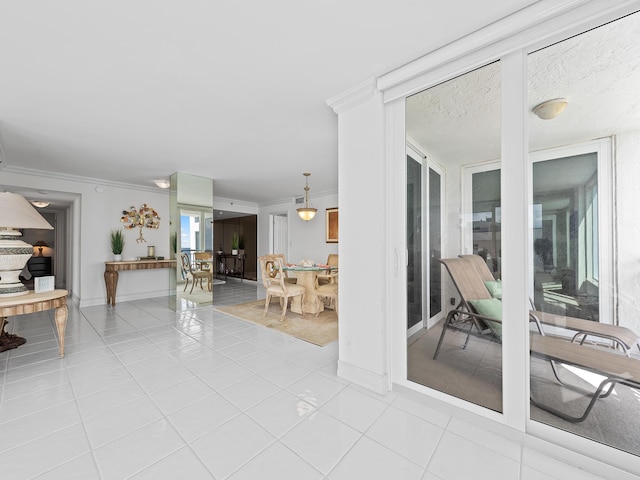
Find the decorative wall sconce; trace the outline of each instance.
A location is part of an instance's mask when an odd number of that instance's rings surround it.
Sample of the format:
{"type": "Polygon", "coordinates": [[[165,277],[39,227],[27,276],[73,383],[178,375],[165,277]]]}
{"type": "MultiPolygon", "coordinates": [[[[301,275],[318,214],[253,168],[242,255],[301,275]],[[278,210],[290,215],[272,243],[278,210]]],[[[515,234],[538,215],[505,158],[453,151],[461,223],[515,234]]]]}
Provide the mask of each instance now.
{"type": "Polygon", "coordinates": [[[160,221],[161,219],[156,211],[146,204],[143,204],[138,211],[134,206],[131,206],[129,210],[123,210],[121,220],[124,224],[124,228],[127,229],[140,228],[140,235],[136,241],[138,243],[146,242],[143,236],[143,228],[159,228],[160,221]]]}

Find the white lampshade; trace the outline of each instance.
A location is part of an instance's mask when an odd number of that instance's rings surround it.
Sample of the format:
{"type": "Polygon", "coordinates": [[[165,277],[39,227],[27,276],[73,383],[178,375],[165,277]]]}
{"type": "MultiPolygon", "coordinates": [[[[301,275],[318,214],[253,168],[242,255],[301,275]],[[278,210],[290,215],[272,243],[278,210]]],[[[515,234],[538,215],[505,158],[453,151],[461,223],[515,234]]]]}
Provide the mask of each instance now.
{"type": "Polygon", "coordinates": [[[54,229],[23,196],[8,192],[0,192],[0,298],[24,295],[28,293],[27,288],[20,282],[19,275],[33,253],[33,247],[18,238],[22,235],[18,229],[54,229]]]}
{"type": "Polygon", "coordinates": [[[300,218],[305,221],[308,221],[314,218],[317,211],[317,209],[313,208],[299,208],[298,207],[297,212],[300,218]]]}

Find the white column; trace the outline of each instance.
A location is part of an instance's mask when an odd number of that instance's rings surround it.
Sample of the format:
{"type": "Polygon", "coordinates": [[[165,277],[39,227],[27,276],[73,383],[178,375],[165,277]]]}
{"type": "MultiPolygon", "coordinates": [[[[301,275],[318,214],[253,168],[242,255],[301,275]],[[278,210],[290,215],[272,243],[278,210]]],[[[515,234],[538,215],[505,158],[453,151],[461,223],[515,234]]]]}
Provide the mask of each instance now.
{"type": "Polygon", "coordinates": [[[385,313],[386,305],[385,300],[387,267],[385,259],[386,213],[386,185],[384,145],[384,111],[381,95],[375,86],[375,80],[371,79],[326,102],[338,114],[339,148],[339,256],[340,260],[339,287],[340,316],[339,321],[339,352],[338,375],[357,384],[381,393],[388,391],[387,348],[385,313]]]}

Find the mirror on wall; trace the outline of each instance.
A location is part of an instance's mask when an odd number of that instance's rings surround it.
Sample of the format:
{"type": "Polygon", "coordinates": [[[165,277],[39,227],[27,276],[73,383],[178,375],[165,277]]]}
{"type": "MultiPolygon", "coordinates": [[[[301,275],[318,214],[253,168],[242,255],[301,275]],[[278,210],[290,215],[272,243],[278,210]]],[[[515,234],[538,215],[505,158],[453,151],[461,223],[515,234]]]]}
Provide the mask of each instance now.
{"type": "Polygon", "coordinates": [[[170,251],[177,264],[176,275],[172,277],[172,292],[175,292],[175,309],[179,310],[212,303],[215,266],[213,251],[213,179],[178,172],[171,176],[171,204],[170,251]]]}

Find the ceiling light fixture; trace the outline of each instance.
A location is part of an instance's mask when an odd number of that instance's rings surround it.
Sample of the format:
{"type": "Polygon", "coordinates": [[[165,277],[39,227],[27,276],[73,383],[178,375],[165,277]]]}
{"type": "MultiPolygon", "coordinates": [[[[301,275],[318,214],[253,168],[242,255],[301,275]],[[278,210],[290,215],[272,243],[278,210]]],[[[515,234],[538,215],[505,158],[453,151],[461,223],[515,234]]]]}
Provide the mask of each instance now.
{"type": "Polygon", "coordinates": [[[564,98],[558,98],[549,100],[539,104],[532,109],[533,113],[541,119],[546,120],[555,118],[563,112],[568,105],[568,101],[564,98]]]}
{"type": "Polygon", "coordinates": [[[154,183],[160,188],[166,189],[170,187],[170,182],[166,180],[155,180],[154,183]]]}
{"type": "Polygon", "coordinates": [[[308,173],[302,173],[306,178],[306,184],[304,189],[305,191],[305,206],[297,209],[298,214],[301,219],[305,221],[309,221],[313,219],[316,214],[317,209],[309,206],[309,196],[308,177],[312,174],[308,173]]]}
{"type": "Polygon", "coordinates": [[[32,201],[31,204],[39,208],[44,208],[50,205],[50,202],[40,201],[32,201]]]}

